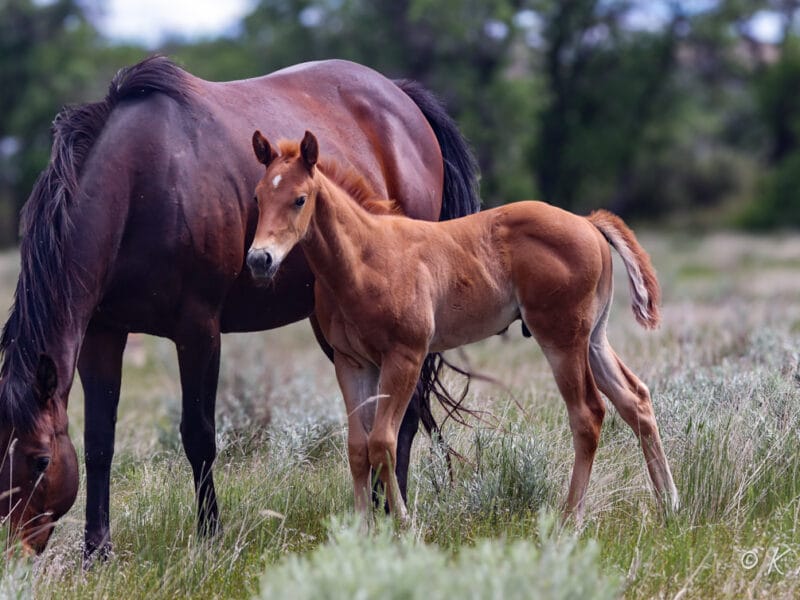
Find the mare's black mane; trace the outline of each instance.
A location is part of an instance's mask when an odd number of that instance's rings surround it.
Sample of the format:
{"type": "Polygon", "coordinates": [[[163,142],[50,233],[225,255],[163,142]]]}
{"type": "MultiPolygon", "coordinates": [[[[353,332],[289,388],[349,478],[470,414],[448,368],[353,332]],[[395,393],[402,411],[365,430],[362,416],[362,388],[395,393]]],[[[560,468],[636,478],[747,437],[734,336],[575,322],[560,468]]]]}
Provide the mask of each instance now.
{"type": "Polygon", "coordinates": [[[48,343],[71,323],[75,288],[80,285],[79,270],[71,261],[67,241],[71,231],[70,204],[77,190],[82,169],[95,143],[115,106],[123,100],[159,92],[185,104],[191,89],[191,81],[186,72],[164,57],[154,56],[132,66],[120,70],[112,80],[105,98],[99,102],[66,107],[56,117],[53,124],[53,143],[49,165],[39,176],[21,214],[22,239],[20,248],[21,270],[10,315],[0,338],[0,422],[24,431],[33,427],[41,407],[34,386],[40,356],[47,351],[48,343]]]}

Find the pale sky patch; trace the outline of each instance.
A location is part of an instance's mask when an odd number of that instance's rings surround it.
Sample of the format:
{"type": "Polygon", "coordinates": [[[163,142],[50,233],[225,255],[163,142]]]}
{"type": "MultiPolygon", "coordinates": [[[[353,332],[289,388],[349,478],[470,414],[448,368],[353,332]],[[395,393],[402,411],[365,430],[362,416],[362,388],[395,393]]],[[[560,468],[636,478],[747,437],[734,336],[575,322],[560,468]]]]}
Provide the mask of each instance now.
{"type": "Polygon", "coordinates": [[[747,25],[750,34],[758,40],[764,42],[775,43],[781,41],[783,30],[783,22],[781,16],[774,12],[764,10],[756,13],[747,25]]]}
{"type": "Polygon", "coordinates": [[[143,44],[152,48],[170,36],[189,38],[213,37],[227,33],[235,33],[241,20],[252,8],[253,0],[107,0],[97,22],[99,29],[110,38],[143,44]]]}

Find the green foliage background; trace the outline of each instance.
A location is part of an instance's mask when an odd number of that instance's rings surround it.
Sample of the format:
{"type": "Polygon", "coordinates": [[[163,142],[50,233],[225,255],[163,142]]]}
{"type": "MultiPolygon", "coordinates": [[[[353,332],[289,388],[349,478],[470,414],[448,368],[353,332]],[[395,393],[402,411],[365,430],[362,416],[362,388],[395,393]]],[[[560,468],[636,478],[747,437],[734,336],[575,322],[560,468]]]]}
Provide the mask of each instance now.
{"type": "Polygon", "coordinates": [[[214,39],[167,39],[157,48],[135,47],[103,38],[94,23],[106,4],[101,0],[0,0],[0,246],[16,242],[18,212],[49,155],[49,125],[61,105],[101,98],[114,71],[156,51],[168,54],[198,76],[219,80],[256,76],[305,60],[335,57],[363,62],[393,77],[417,78],[440,95],[474,146],[483,172],[482,195],[487,206],[535,196],[579,212],[603,205],[625,216],[708,226],[786,227],[800,225],[800,42],[796,2],[785,0],[570,0],[256,0],[234,34],[214,39]],[[762,11],[771,11],[784,24],[780,38],[768,45],[752,36],[752,19],[762,11]]]}

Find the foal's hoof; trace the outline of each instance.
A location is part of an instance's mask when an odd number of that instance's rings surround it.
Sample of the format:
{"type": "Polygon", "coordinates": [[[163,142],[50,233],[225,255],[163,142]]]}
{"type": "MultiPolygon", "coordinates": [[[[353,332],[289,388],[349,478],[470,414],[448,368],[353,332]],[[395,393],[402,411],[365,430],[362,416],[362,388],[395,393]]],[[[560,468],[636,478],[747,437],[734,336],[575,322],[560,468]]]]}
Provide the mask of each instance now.
{"type": "Polygon", "coordinates": [[[396,518],[396,522],[397,526],[400,531],[406,531],[410,529],[412,524],[412,521],[407,511],[403,510],[402,513],[398,514],[396,518]]]}
{"type": "Polygon", "coordinates": [[[582,507],[577,509],[565,507],[562,512],[561,519],[561,526],[565,527],[568,526],[572,526],[577,531],[581,531],[584,526],[584,511],[582,507]]]}
{"type": "Polygon", "coordinates": [[[668,522],[675,518],[680,511],[681,507],[679,498],[676,494],[664,499],[662,498],[660,502],[661,513],[665,521],[668,522]]]}

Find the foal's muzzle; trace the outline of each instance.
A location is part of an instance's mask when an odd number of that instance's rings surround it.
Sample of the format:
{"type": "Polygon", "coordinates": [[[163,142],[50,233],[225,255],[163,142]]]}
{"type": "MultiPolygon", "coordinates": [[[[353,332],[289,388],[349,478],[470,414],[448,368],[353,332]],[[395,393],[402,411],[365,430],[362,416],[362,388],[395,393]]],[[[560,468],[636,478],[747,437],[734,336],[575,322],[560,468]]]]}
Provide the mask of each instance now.
{"type": "Polygon", "coordinates": [[[252,275],[255,279],[271,279],[277,271],[279,263],[274,260],[273,256],[267,249],[261,248],[252,248],[247,252],[246,263],[252,275]]]}

